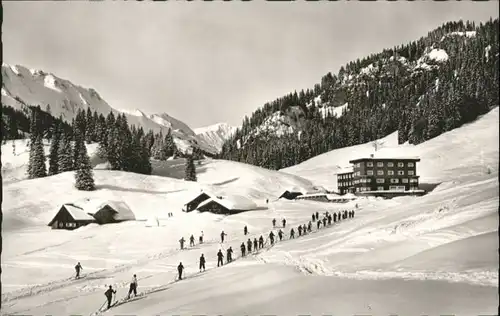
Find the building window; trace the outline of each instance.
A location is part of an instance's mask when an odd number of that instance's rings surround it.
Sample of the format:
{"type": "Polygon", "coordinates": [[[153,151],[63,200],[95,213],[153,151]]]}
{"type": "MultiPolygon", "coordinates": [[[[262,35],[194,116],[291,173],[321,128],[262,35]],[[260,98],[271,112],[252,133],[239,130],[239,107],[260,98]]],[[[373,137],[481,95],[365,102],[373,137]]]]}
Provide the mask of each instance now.
{"type": "Polygon", "coordinates": [[[390,183],[399,183],[399,179],[395,178],[391,178],[390,181],[390,183]]]}
{"type": "Polygon", "coordinates": [[[366,181],[366,183],[371,183],[371,178],[367,178],[366,181]]]}
{"type": "Polygon", "coordinates": [[[388,170],[388,175],[394,175],[394,171],[392,170],[388,170]]]}
{"type": "Polygon", "coordinates": [[[408,170],[408,175],[414,175],[414,171],[412,170],[408,170]]]}
{"type": "Polygon", "coordinates": [[[401,179],[402,181],[402,183],[408,183],[408,179],[406,178],[401,179]]]}
{"type": "Polygon", "coordinates": [[[410,167],[414,167],[414,163],[412,162],[408,162],[407,166],[410,167]]]}
{"type": "Polygon", "coordinates": [[[404,163],[402,162],[398,162],[398,167],[404,167],[404,163]]]}
{"type": "Polygon", "coordinates": [[[355,166],[359,168],[360,166],[361,168],[361,163],[356,163],[356,165],[355,166]]]}
{"type": "Polygon", "coordinates": [[[394,163],[392,162],[388,162],[387,166],[390,167],[394,167],[394,163]]]}
{"type": "Polygon", "coordinates": [[[384,175],[384,171],[382,170],[377,170],[377,175],[384,175]]]}
{"type": "Polygon", "coordinates": [[[371,162],[367,162],[367,167],[373,167],[373,162],[369,161],[371,162]]]}
{"type": "Polygon", "coordinates": [[[410,178],[410,183],[418,183],[418,179],[414,178],[412,178],[411,180],[410,178]]]}
{"type": "Polygon", "coordinates": [[[377,178],[376,181],[376,182],[380,184],[381,183],[385,183],[385,179],[381,178],[377,178]]]}
{"type": "Polygon", "coordinates": [[[404,175],[404,170],[398,170],[398,175],[404,175]]]}
{"type": "Polygon", "coordinates": [[[389,190],[394,191],[405,191],[405,187],[403,186],[391,186],[390,185],[389,190]]]}
{"type": "Polygon", "coordinates": [[[367,175],[372,176],[373,176],[373,170],[367,170],[367,175]]]}
{"type": "Polygon", "coordinates": [[[384,165],[384,163],[382,162],[377,162],[377,167],[383,167],[384,165]]]}
{"type": "Polygon", "coordinates": [[[384,187],[382,186],[378,186],[377,189],[379,191],[384,191],[384,187]]]}

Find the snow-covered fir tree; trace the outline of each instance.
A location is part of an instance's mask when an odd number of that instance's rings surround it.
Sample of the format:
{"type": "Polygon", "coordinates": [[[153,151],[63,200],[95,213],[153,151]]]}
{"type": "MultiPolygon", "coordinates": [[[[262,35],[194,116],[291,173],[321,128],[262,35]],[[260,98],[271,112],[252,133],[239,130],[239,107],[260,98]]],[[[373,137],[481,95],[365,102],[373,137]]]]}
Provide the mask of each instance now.
{"type": "Polygon", "coordinates": [[[58,170],[60,173],[74,170],[73,167],[73,150],[71,141],[71,137],[68,135],[63,135],[61,144],[59,148],[58,157],[59,158],[58,165],[58,170]]]}
{"type": "Polygon", "coordinates": [[[188,155],[186,158],[185,169],[185,178],[183,178],[187,181],[197,181],[196,170],[196,169],[192,155],[188,155]]]}
{"type": "Polygon", "coordinates": [[[79,190],[87,191],[91,191],[95,190],[95,185],[92,168],[85,144],[85,139],[81,136],[77,136],[77,139],[75,143],[75,151],[78,153],[77,158],[77,162],[75,174],[75,187],[79,190]]]}
{"type": "Polygon", "coordinates": [[[61,143],[61,132],[57,123],[55,123],[54,126],[54,130],[50,146],[49,161],[49,175],[54,175],[59,173],[59,155],[61,143]]]}
{"type": "Polygon", "coordinates": [[[35,154],[33,157],[32,162],[33,164],[31,168],[32,174],[32,178],[36,178],[45,177],[47,176],[46,163],[46,159],[45,155],[43,142],[42,137],[40,134],[36,139],[33,147],[34,153],[35,154]]]}

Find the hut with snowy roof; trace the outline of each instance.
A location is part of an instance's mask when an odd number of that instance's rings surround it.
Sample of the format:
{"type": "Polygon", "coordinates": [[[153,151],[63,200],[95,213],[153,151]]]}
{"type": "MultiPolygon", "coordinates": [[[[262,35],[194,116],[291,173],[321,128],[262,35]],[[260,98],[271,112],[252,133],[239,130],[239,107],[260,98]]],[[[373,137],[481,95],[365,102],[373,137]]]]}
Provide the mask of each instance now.
{"type": "Polygon", "coordinates": [[[231,195],[229,196],[223,196],[211,197],[200,204],[197,208],[198,211],[203,212],[209,212],[217,214],[224,214],[226,215],[239,213],[256,209],[257,205],[251,200],[243,196],[235,195],[231,195]]]}
{"type": "Polygon", "coordinates": [[[188,202],[185,204],[182,210],[185,212],[190,212],[194,210],[203,202],[211,198],[211,194],[210,194],[206,192],[202,191],[199,193],[188,202]]]}
{"type": "Polygon", "coordinates": [[[102,224],[115,223],[136,219],[134,214],[127,204],[121,201],[116,201],[93,199],[85,199],[72,203],[66,203],[61,206],[53,219],[49,222],[48,226],[50,226],[54,229],[74,229],[92,223],[102,224]]]}

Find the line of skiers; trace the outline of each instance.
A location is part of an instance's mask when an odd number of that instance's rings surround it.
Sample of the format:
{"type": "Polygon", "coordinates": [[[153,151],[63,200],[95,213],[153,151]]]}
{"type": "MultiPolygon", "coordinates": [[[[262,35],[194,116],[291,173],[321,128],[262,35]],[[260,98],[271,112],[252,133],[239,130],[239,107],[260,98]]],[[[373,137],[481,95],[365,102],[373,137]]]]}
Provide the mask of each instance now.
{"type": "MultiPolygon", "coordinates": [[[[189,239],[190,243],[190,247],[194,247],[195,245],[195,240],[194,235],[191,235],[189,239]]],[[[184,248],[184,244],[186,241],[183,236],[179,241],[180,245],[180,249],[183,250],[184,248]]],[[[199,244],[203,244],[203,242],[204,234],[202,230],[198,240],[199,242],[199,244]]]]}

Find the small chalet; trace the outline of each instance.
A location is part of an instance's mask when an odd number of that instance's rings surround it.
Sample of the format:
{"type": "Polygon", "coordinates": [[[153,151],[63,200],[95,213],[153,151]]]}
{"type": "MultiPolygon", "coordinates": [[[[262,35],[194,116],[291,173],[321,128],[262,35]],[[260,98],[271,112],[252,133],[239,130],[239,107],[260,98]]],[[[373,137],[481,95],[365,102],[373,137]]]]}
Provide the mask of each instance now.
{"type": "Polygon", "coordinates": [[[229,196],[223,196],[213,197],[201,203],[197,208],[198,211],[203,212],[209,212],[217,214],[226,214],[226,215],[239,213],[256,209],[257,205],[251,200],[243,196],[233,195],[229,196]]]}
{"type": "Polygon", "coordinates": [[[190,212],[194,210],[203,202],[211,198],[211,195],[207,193],[202,191],[201,193],[184,205],[183,209],[181,209],[185,212],[190,212]]]}
{"type": "Polygon", "coordinates": [[[289,200],[293,200],[299,196],[303,195],[303,193],[302,192],[290,191],[286,190],[279,198],[284,198],[289,200]]]}
{"type": "Polygon", "coordinates": [[[55,229],[74,229],[92,223],[102,224],[115,223],[131,220],[135,220],[135,216],[127,204],[121,201],[109,201],[94,199],[85,199],[77,202],[63,204],[48,225],[55,229]]]}

